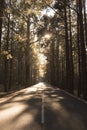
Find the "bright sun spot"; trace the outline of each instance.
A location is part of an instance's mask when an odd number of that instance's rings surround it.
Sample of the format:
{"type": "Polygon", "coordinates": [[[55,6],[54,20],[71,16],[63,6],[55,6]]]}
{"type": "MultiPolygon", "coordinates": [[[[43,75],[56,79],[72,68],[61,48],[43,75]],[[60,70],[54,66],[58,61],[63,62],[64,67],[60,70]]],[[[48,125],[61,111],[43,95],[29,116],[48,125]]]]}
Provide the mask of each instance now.
{"type": "Polygon", "coordinates": [[[45,34],[44,38],[49,39],[51,38],[51,34],[45,34]]]}
{"type": "Polygon", "coordinates": [[[86,14],[87,12],[87,0],[86,1],[86,14]]]}
{"type": "Polygon", "coordinates": [[[39,73],[40,77],[44,77],[46,66],[47,62],[47,58],[44,54],[40,53],[38,55],[39,67],[39,73]]]}
{"type": "Polygon", "coordinates": [[[44,65],[46,63],[46,59],[47,57],[43,54],[38,54],[39,61],[41,65],[44,65]]]}
{"type": "Polygon", "coordinates": [[[55,13],[55,11],[48,7],[48,8],[43,10],[42,13],[42,15],[46,15],[50,17],[53,17],[55,13]]]}

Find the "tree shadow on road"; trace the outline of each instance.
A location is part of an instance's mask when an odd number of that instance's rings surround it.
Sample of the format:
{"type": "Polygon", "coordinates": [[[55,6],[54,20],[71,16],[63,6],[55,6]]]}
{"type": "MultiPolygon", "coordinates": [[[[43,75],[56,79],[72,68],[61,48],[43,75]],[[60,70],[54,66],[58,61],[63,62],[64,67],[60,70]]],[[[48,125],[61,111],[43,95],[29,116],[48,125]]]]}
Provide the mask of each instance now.
{"type": "Polygon", "coordinates": [[[50,130],[48,129],[53,130],[87,130],[87,112],[86,114],[87,108],[87,104],[83,103],[85,102],[80,101],[75,98],[70,96],[71,95],[68,95],[59,89],[53,89],[52,91],[48,91],[45,93],[46,97],[45,108],[45,127],[46,129],[44,130],[50,130]]]}

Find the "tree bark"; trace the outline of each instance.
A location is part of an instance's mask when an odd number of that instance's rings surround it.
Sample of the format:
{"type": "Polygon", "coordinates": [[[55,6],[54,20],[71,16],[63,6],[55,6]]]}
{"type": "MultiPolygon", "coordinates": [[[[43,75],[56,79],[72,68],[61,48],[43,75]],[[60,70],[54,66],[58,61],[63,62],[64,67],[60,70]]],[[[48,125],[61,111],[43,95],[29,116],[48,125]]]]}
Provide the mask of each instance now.
{"type": "Polygon", "coordinates": [[[2,31],[2,26],[3,18],[3,14],[5,2],[5,0],[0,0],[0,55],[1,53],[1,43],[2,31]]]}
{"type": "Polygon", "coordinates": [[[73,54],[72,49],[72,34],[71,29],[72,31],[71,24],[71,11],[69,7],[69,43],[70,41],[69,45],[70,43],[69,48],[69,54],[70,68],[70,87],[72,94],[74,91],[74,70],[73,57],[72,52],[73,54]]]}
{"type": "Polygon", "coordinates": [[[68,36],[69,38],[68,33],[68,26],[67,17],[67,13],[66,0],[64,1],[65,7],[64,8],[64,12],[65,18],[64,16],[65,22],[65,45],[66,53],[65,51],[66,55],[66,88],[69,92],[70,90],[70,67],[69,54],[69,41],[68,36]]]}
{"type": "Polygon", "coordinates": [[[83,20],[82,6],[82,0],[79,0],[78,3],[79,15],[78,13],[79,17],[78,15],[79,19],[79,24],[80,38],[79,37],[80,42],[81,54],[81,83],[82,93],[84,98],[87,98],[87,83],[86,78],[87,74],[86,69],[86,51],[84,37],[84,33],[83,20]]]}
{"type": "Polygon", "coordinates": [[[26,72],[26,84],[29,85],[30,84],[29,79],[30,81],[30,51],[29,53],[30,49],[29,50],[30,46],[29,48],[30,40],[30,19],[28,17],[27,26],[27,42],[25,50],[25,58],[26,72]]]}
{"type": "MultiPolygon", "coordinates": [[[[9,83],[8,84],[9,80],[9,74],[8,67],[9,63],[8,65],[9,61],[9,59],[8,61],[6,54],[5,56],[5,62],[4,75],[4,83],[5,91],[8,91],[8,87],[9,83]]],[[[6,41],[5,50],[6,51],[8,52],[9,46],[9,41],[10,27],[10,14],[8,14],[8,19],[7,32],[7,37],[6,41]]]]}

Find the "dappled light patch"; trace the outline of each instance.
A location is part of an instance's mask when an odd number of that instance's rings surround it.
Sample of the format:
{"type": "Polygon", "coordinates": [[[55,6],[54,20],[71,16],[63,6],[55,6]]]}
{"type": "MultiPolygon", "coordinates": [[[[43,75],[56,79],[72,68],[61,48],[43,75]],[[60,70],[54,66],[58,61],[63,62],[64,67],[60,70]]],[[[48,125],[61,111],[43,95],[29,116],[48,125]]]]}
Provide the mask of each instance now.
{"type": "Polygon", "coordinates": [[[60,99],[64,99],[65,98],[61,96],[57,97],[60,99]]]}
{"type": "Polygon", "coordinates": [[[9,104],[7,106],[5,110],[2,106],[3,110],[0,110],[0,115],[2,120],[6,120],[4,119],[8,118],[8,116],[12,117],[15,116],[20,113],[24,111],[25,108],[26,110],[26,106],[22,104],[18,103],[10,103],[10,107],[9,104]],[[9,107],[8,108],[8,106],[9,106],[9,107]]]}
{"type": "Polygon", "coordinates": [[[45,90],[46,88],[45,84],[43,83],[39,83],[36,85],[34,85],[30,87],[24,89],[14,93],[8,96],[8,98],[6,98],[2,99],[0,107],[0,118],[1,116],[0,124],[3,124],[1,125],[0,126],[0,130],[2,126],[3,128],[1,129],[5,130],[6,126],[8,126],[7,130],[14,129],[21,129],[21,130],[25,128],[28,129],[33,129],[33,127],[37,128],[37,130],[41,128],[40,124],[37,124],[37,121],[39,117],[39,122],[40,122],[41,106],[41,92],[45,90]],[[4,127],[4,122],[7,125],[5,126],[4,127]]]}
{"type": "Polygon", "coordinates": [[[7,130],[14,129],[19,129],[23,130],[24,127],[27,127],[27,130],[30,126],[32,129],[32,126],[35,120],[35,115],[36,117],[37,111],[35,110],[31,110],[30,112],[26,111],[26,108],[24,113],[24,111],[21,112],[21,110],[19,113],[15,113],[15,111],[13,111],[14,116],[12,116],[12,114],[6,117],[8,118],[5,118],[4,116],[4,121],[2,117],[1,116],[2,120],[1,122],[0,120],[0,124],[1,123],[3,127],[1,128],[5,130],[7,125],[7,130]]]}
{"type": "Polygon", "coordinates": [[[57,97],[57,95],[56,94],[52,94],[52,97],[57,97]]]}

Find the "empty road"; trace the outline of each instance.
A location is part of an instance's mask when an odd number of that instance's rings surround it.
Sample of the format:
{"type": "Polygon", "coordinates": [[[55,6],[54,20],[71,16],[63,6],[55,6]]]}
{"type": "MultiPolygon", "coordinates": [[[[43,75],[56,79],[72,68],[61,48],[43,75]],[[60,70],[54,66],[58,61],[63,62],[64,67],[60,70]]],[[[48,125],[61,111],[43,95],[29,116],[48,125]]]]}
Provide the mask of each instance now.
{"type": "Polygon", "coordinates": [[[39,83],[39,84],[26,88],[0,99],[0,130],[87,130],[87,103],[84,102],[76,99],[63,91],[59,89],[55,89],[50,86],[43,83],[39,83]]]}

